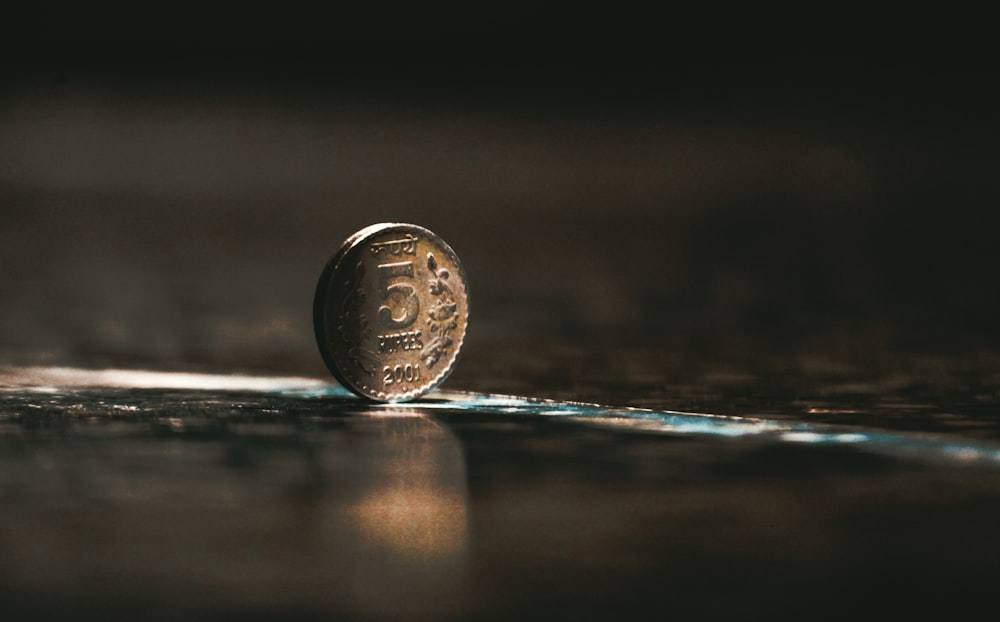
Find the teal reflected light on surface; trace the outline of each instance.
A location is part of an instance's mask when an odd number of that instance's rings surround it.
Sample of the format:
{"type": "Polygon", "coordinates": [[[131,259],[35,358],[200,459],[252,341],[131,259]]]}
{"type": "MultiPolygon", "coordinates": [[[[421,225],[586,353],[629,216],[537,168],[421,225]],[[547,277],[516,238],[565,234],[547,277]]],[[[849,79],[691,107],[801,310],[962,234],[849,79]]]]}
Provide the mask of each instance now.
{"type": "MultiPolygon", "coordinates": [[[[559,402],[513,396],[442,391],[431,394],[433,399],[410,404],[415,408],[431,411],[460,411],[515,414],[562,418],[600,427],[677,435],[703,435],[736,438],[758,438],[763,441],[821,446],[850,445],[867,451],[907,458],[932,459],[1000,466],[1000,445],[946,436],[873,430],[855,426],[818,425],[804,422],[787,422],[755,418],[607,406],[573,402],[559,402]]],[[[281,393],[303,397],[348,396],[348,392],[336,385],[321,387],[286,388],[281,393]]]]}
{"type": "MultiPolygon", "coordinates": [[[[511,396],[448,391],[437,391],[428,398],[407,404],[409,411],[426,414],[438,411],[528,415],[560,418],[608,428],[677,435],[700,435],[736,438],[757,438],[763,441],[821,446],[850,445],[867,451],[898,456],[1000,466],[1000,445],[950,436],[874,430],[856,426],[837,426],[710,414],[607,406],[511,396]]],[[[76,388],[108,387],[142,389],[152,388],[231,391],[250,391],[302,399],[325,398],[356,399],[345,388],[312,378],[165,372],[147,370],[91,370],[55,367],[0,368],[0,390],[20,390],[39,393],[76,388]]],[[[369,413],[399,409],[399,405],[371,405],[369,413]]]]}

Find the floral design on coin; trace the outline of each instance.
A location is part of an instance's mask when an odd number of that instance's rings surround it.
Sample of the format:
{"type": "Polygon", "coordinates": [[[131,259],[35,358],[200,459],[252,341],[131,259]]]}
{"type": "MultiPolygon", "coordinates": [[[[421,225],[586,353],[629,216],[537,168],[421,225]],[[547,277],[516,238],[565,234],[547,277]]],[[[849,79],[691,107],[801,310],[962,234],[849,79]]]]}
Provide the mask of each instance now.
{"type": "Polygon", "coordinates": [[[434,389],[451,373],[462,345],[468,324],[468,289],[464,270],[453,250],[435,234],[419,226],[400,223],[385,223],[368,227],[351,236],[326,266],[319,280],[314,301],[314,323],[319,349],[330,372],[347,388],[359,395],[377,401],[402,401],[416,398],[434,389]]]}
{"type": "Polygon", "coordinates": [[[421,350],[420,358],[425,361],[428,367],[433,367],[454,342],[447,334],[457,328],[457,322],[453,319],[456,313],[457,305],[451,289],[446,282],[449,277],[447,270],[439,269],[432,253],[428,253],[427,267],[433,276],[429,282],[429,292],[438,298],[429,312],[427,322],[432,338],[421,350]]]}

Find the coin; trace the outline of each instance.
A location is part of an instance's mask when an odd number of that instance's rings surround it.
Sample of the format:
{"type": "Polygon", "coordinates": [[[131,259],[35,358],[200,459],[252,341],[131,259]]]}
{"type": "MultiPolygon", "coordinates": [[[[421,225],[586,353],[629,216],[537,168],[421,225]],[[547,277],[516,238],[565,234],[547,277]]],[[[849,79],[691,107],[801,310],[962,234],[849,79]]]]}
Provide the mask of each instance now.
{"type": "Polygon", "coordinates": [[[469,308],[466,275],[457,255],[441,238],[423,227],[401,223],[381,223],[364,228],[347,239],[338,253],[328,262],[319,279],[314,300],[314,328],[320,352],[326,365],[337,380],[352,392],[374,401],[395,402],[414,399],[434,389],[447,377],[453,368],[467,330],[469,308]]]}

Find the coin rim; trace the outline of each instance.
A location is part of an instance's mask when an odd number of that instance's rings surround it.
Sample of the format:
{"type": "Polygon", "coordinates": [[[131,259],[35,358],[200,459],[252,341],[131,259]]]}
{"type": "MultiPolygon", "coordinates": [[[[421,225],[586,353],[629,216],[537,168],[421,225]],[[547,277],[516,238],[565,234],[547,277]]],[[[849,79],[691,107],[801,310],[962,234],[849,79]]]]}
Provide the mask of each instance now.
{"type": "Polygon", "coordinates": [[[315,337],[320,354],[326,366],[340,384],[356,395],[375,402],[388,403],[406,402],[420,397],[434,390],[444,382],[453,370],[460,356],[468,330],[470,311],[470,301],[468,281],[464,267],[457,255],[448,243],[435,233],[424,227],[409,223],[389,222],[370,225],[350,235],[327,263],[320,275],[314,295],[313,308],[313,320],[315,337]],[[338,274],[342,263],[348,255],[364,242],[374,236],[392,230],[412,230],[430,237],[440,244],[455,265],[463,284],[465,313],[465,326],[461,340],[457,344],[450,362],[437,378],[422,389],[418,389],[390,397],[383,392],[368,393],[354,383],[339,368],[323,344],[328,343],[328,337],[324,321],[326,301],[333,276],[338,274]]]}

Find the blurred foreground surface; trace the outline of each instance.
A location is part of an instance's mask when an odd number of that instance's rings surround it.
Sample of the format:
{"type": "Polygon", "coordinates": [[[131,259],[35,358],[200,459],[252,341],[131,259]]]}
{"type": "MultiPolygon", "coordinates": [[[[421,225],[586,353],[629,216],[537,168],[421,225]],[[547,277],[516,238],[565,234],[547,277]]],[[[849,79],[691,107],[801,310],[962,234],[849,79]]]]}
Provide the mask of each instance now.
{"type": "Polygon", "coordinates": [[[996,162],[997,98],[978,81],[938,75],[903,81],[899,91],[820,81],[805,89],[728,88],[592,97],[601,85],[535,99],[529,89],[500,98],[396,89],[276,88],[181,79],[143,80],[71,75],[26,78],[0,96],[0,605],[5,619],[539,619],[680,618],[832,619],[989,611],[1000,558],[1000,470],[989,462],[887,453],[864,447],[610,426],[495,407],[464,408],[459,394],[401,407],[375,408],[342,394],[281,393],[282,383],[315,389],[327,376],[313,342],[310,309],[318,271],[347,235],[372,222],[400,220],[424,225],[448,240],[466,265],[472,293],[471,328],[458,367],[443,388],[838,426],[850,431],[927,435],[941,445],[1000,444],[1000,364],[996,162]]]}

